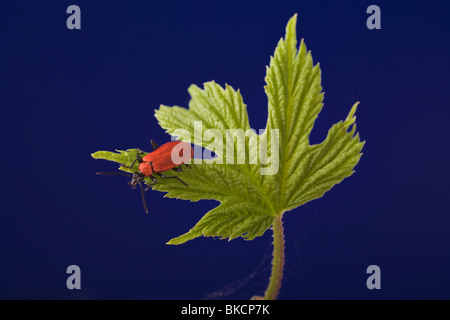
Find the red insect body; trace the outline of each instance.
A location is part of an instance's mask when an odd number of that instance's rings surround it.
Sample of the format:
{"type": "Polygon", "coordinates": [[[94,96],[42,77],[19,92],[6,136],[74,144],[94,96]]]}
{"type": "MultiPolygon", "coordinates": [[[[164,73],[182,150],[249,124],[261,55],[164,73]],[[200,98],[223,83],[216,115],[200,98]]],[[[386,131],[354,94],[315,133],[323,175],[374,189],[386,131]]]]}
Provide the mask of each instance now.
{"type": "Polygon", "coordinates": [[[192,158],[194,153],[192,148],[190,144],[185,142],[179,141],[173,141],[166,143],[154,151],[148,154],[142,158],[143,162],[139,164],[139,171],[147,177],[151,176],[155,172],[159,173],[170,170],[188,161],[192,158]],[[188,150],[191,151],[184,154],[184,150],[188,150]]]}

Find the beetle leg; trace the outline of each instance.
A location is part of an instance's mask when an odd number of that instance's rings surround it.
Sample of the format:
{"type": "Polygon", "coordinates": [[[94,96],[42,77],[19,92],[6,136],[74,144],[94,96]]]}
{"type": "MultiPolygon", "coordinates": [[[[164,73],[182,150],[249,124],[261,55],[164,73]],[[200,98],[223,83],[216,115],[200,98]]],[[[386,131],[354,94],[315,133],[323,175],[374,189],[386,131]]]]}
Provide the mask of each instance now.
{"type": "Polygon", "coordinates": [[[181,172],[182,170],[181,164],[180,166],[178,166],[174,168],[172,169],[177,172],[181,172]]]}
{"type": "Polygon", "coordinates": [[[126,166],[125,164],[121,164],[121,166],[131,169],[134,165],[136,162],[137,160],[139,164],[143,162],[142,158],[139,156],[144,153],[144,152],[138,149],[140,151],[136,156],[136,158],[130,166],[126,166]]]}
{"type": "Polygon", "coordinates": [[[153,140],[150,141],[153,149],[155,150],[159,148],[159,145],[153,140]]]}
{"type": "Polygon", "coordinates": [[[161,173],[157,172],[155,173],[158,174],[160,177],[165,178],[172,179],[176,179],[178,180],[183,184],[187,186],[189,186],[178,177],[176,176],[167,176],[161,173]]]}
{"type": "Polygon", "coordinates": [[[153,183],[147,184],[147,188],[144,190],[147,191],[150,189],[150,186],[157,184],[157,181],[155,177],[151,176],[150,175],[150,180],[151,178],[152,182],[153,183]]]}

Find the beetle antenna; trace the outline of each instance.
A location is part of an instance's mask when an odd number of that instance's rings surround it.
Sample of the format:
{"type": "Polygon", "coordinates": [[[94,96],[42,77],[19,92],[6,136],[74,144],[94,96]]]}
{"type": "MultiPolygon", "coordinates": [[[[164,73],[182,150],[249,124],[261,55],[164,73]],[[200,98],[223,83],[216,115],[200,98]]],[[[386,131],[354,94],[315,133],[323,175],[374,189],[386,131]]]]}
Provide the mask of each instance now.
{"type": "Polygon", "coordinates": [[[132,175],[130,174],[128,174],[124,172],[97,172],[97,175],[124,175],[128,177],[132,177],[132,175]]]}
{"type": "MultiPolygon", "coordinates": [[[[133,177],[133,175],[128,173],[122,172],[97,172],[97,175],[123,175],[129,177],[133,177]]],[[[144,208],[147,214],[148,214],[148,210],[145,199],[144,188],[142,187],[142,183],[139,183],[139,185],[141,189],[142,200],[143,202],[144,208]]]]}
{"type": "Polygon", "coordinates": [[[142,185],[142,183],[139,183],[141,190],[142,199],[144,207],[145,210],[148,215],[148,209],[146,204],[145,197],[144,189],[142,185]]]}

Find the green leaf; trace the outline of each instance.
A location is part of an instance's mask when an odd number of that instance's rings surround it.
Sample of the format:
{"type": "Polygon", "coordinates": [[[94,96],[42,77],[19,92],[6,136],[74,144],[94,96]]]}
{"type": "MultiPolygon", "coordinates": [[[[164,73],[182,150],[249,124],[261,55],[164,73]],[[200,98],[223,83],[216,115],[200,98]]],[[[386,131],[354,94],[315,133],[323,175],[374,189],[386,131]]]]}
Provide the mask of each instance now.
{"type": "Polygon", "coordinates": [[[247,240],[251,240],[257,236],[261,236],[271,225],[273,220],[273,216],[270,211],[262,206],[255,206],[253,201],[242,201],[236,202],[226,201],[206,214],[196,225],[196,226],[187,233],[169,241],[168,244],[181,244],[189,240],[202,236],[210,236],[233,239],[240,236],[244,237],[247,240]]]}
{"type": "MultiPolygon", "coordinates": [[[[170,135],[216,152],[216,159],[194,159],[193,164],[179,173],[166,172],[168,176],[175,174],[189,185],[185,186],[174,179],[162,179],[156,176],[158,183],[151,188],[166,193],[167,197],[196,201],[203,199],[214,199],[221,203],[203,216],[197,224],[186,233],[169,241],[168,244],[180,244],[201,236],[233,239],[239,237],[249,240],[262,235],[272,224],[276,216],[320,197],[334,186],[353,173],[364,144],[355,133],[356,127],[355,121],[356,103],[351,109],[346,119],[333,125],[322,143],[311,146],[309,139],[315,121],[323,106],[323,94],[321,84],[321,72],[318,64],[314,65],[311,54],[302,40],[297,48],[296,27],[296,15],[287,24],[285,37],[279,41],[267,70],[265,91],[268,98],[268,120],[264,133],[259,135],[251,130],[246,107],[240,92],[227,85],[223,87],[213,82],[206,82],[202,88],[192,85],[188,90],[191,97],[188,109],[177,106],[171,107],[162,105],[154,113],[160,124],[170,135]],[[267,145],[267,158],[259,158],[265,145],[267,145]],[[226,151],[231,148],[239,152],[232,155],[226,151]],[[245,133],[245,138],[240,139],[236,133],[245,133]]],[[[115,152],[98,151],[93,157],[118,162],[128,166],[135,160],[138,149],[115,152]]],[[[123,171],[134,172],[138,170],[137,165],[131,169],[120,167],[123,171]]],[[[146,179],[147,184],[152,181],[146,179]]]]}

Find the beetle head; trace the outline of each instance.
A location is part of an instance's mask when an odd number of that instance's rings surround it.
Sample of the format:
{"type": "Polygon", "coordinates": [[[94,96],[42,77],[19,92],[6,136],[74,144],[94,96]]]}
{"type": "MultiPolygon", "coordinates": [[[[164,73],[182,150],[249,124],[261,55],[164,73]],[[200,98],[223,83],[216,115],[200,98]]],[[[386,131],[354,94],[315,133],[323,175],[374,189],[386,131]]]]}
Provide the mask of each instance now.
{"type": "Polygon", "coordinates": [[[128,185],[133,189],[135,189],[137,185],[142,183],[143,182],[145,177],[143,173],[139,171],[137,172],[132,174],[131,182],[130,180],[128,183],[128,185]]]}

